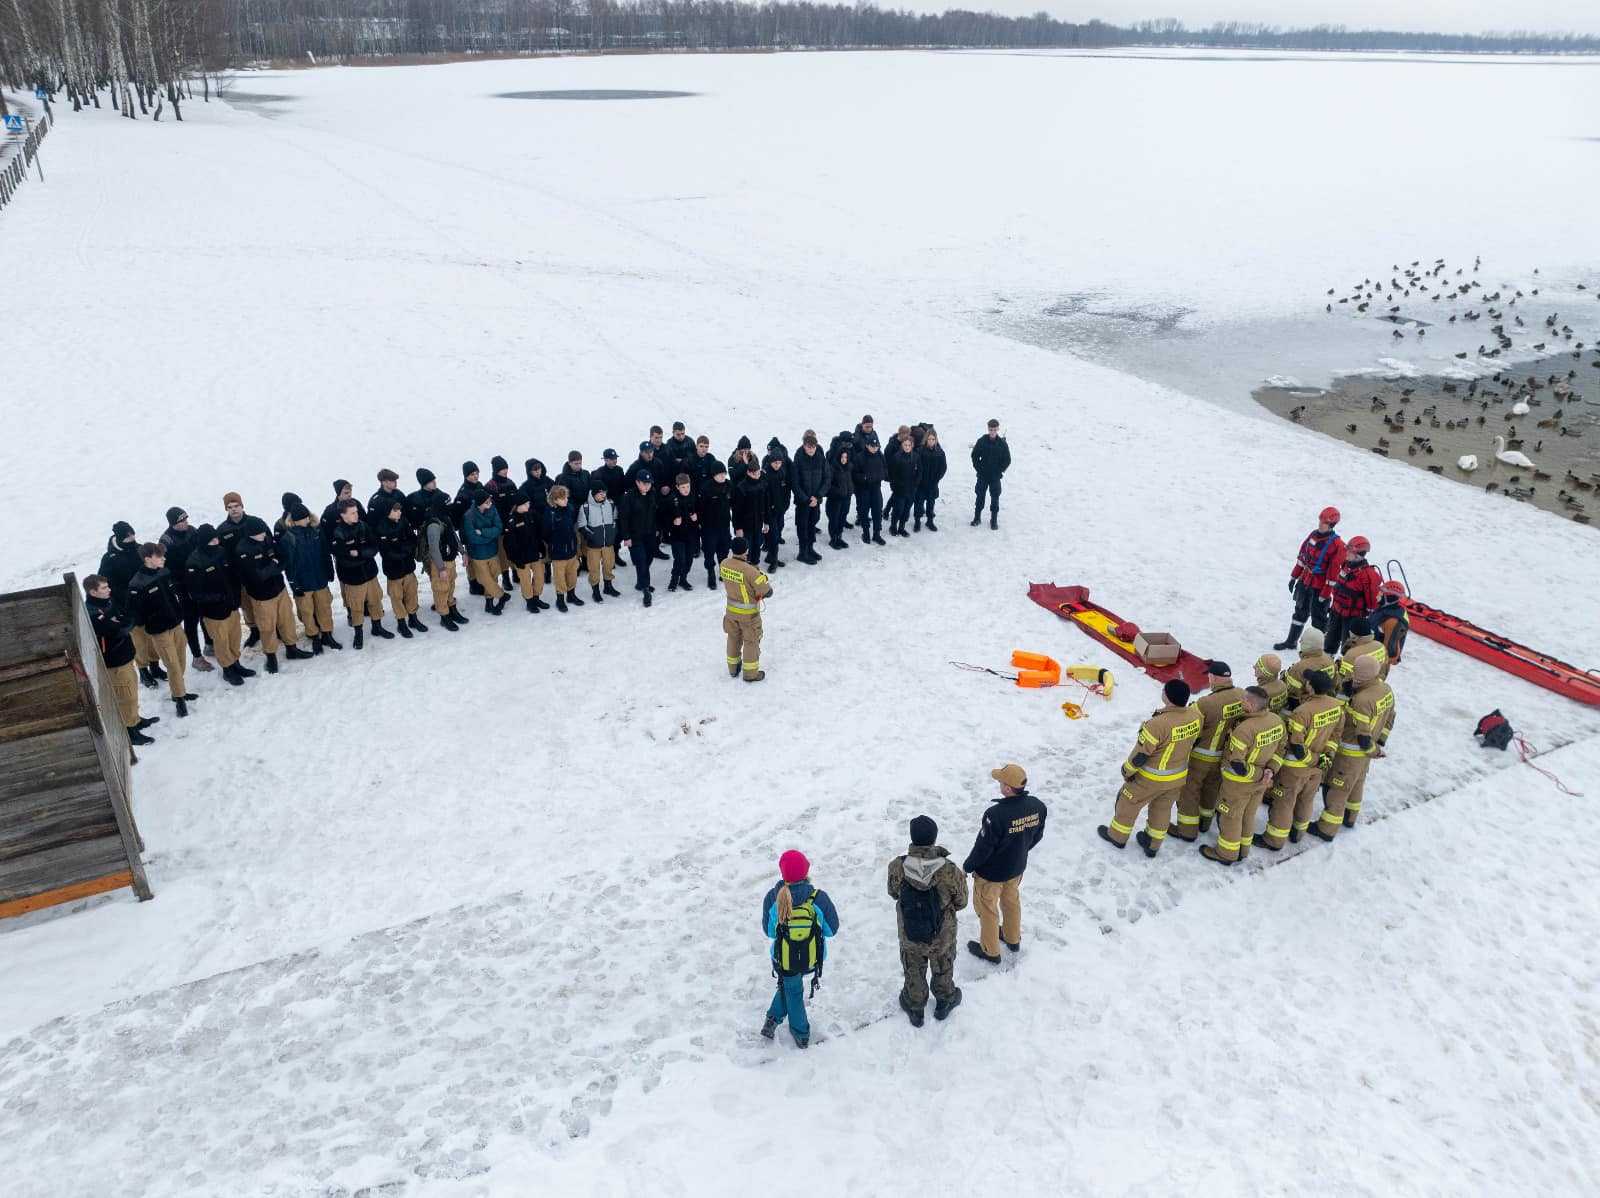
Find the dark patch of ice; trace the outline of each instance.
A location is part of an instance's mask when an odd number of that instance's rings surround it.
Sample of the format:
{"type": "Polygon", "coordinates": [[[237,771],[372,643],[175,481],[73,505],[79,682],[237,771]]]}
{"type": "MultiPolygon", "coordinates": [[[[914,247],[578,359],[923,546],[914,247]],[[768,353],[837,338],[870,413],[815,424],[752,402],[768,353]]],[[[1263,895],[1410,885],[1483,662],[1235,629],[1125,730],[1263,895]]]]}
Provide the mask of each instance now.
{"type": "Polygon", "coordinates": [[[697,92],[668,90],[620,89],[566,89],[560,90],[519,91],[494,94],[496,98],[568,101],[601,101],[681,98],[702,94],[697,92]]]}

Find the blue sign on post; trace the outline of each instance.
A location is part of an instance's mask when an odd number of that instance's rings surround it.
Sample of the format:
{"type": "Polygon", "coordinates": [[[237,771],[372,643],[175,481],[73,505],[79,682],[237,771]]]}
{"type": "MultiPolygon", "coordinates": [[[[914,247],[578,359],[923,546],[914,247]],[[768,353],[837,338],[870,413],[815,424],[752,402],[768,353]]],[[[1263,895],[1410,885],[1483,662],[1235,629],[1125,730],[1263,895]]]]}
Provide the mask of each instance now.
{"type": "Polygon", "coordinates": [[[48,92],[43,86],[36,86],[35,91],[35,97],[40,100],[46,100],[48,97],[48,92]]]}
{"type": "Polygon", "coordinates": [[[17,115],[9,114],[4,117],[4,124],[6,132],[24,132],[26,128],[24,117],[17,115]]]}

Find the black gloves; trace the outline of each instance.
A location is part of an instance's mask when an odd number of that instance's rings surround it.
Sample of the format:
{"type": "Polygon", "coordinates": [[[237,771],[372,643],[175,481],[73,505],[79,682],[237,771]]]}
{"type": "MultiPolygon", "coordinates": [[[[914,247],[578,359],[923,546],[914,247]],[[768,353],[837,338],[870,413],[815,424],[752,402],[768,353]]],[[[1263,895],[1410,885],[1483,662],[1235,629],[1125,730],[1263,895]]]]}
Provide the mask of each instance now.
{"type": "Polygon", "coordinates": [[[1288,582],[1288,591],[1291,595],[1294,593],[1296,585],[1296,580],[1292,577],[1288,582]]]}
{"type": "Polygon", "coordinates": [[[1304,744],[1294,744],[1290,746],[1286,755],[1289,760],[1299,761],[1305,758],[1306,754],[1306,750],[1304,744]]]}
{"type": "Polygon", "coordinates": [[[1237,777],[1245,777],[1248,773],[1247,768],[1242,761],[1234,760],[1229,762],[1227,768],[1230,773],[1237,777]]]}
{"type": "Polygon", "coordinates": [[[1134,755],[1131,759],[1131,764],[1136,768],[1143,767],[1149,759],[1148,754],[1141,752],[1134,755]]]}
{"type": "Polygon", "coordinates": [[[1372,738],[1368,735],[1363,735],[1357,736],[1357,745],[1364,751],[1369,751],[1372,747],[1372,738]]]}

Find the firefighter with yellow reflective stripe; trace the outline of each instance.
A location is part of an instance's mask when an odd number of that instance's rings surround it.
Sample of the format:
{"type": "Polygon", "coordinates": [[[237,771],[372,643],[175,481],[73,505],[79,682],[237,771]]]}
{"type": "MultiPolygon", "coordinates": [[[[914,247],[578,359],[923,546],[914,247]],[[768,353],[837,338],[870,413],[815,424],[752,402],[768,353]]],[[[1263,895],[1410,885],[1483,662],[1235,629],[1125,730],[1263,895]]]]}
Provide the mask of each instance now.
{"type": "Polygon", "coordinates": [[[1338,666],[1337,682],[1342,686],[1350,681],[1355,663],[1363,657],[1372,656],[1379,667],[1378,676],[1382,678],[1387,660],[1387,652],[1382,644],[1375,639],[1371,622],[1362,616],[1351,621],[1347,627],[1351,637],[1345,647],[1338,666]]]}
{"type": "Polygon", "coordinates": [[[1191,752],[1188,773],[1179,797],[1177,822],[1171,831],[1180,838],[1192,842],[1209,827],[1217,806],[1220,782],[1218,772],[1229,729],[1243,714],[1243,690],[1233,685],[1230,667],[1224,662],[1213,660],[1207,663],[1209,693],[1201,698],[1196,705],[1202,718],[1202,730],[1191,752]]]}
{"type": "Polygon", "coordinates": [[[1286,706],[1288,695],[1288,687],[1282,676],[1282,662],[1277,654],[1268,652],[1262,655],[1255,663],[1253,669],[1257,685],[1267,693],[1270,711],[1281,714],[1286,706]]]}
{"type": "Polygon", "coordinates": [[[1307,680],[1310,674],[1323,673],[1336,688],[1337,678],[1337,664],[1334,658],[1325,652],[1323,645],[1323,635],[1314,629],[1305,633],[1299,644],[1299,659],[1287,669],[1285,676],[1289,704],[1295,704],[1309,697],[1312,693],[1307,680]]]}
{"type": "Polygon", "coordinates": [[[1202,846],[1200,852],[1205,858],[1228,866],[1248,855],[1256,814],[1265,791],[1272,784],[1285,737],[1283,718],[1270,711],[1268,694],[1259,686],[1250,686],[1243,693],[1244,716],[1229,730],[1223,762],[1219,772],[1221,780],[1218,807],[1218,834],[1216,844],[1202,846]]]}
{"type": "Polygon", "coordinates": [[[1380,663],[1374,654],[1360,656],[1354,663],[1342,727],[1328,781],[1323,813],[1310,831],[1325,841],[1332,841],[1341,826],[1354,826],[1360,810],[1365,779],[1373,759],[1384,755],[1384,746],[1392,728],[1395,712],[1395,700],[1392,688],[1379,677],[1380,663]]]}
{"type": "Polygon", "coordinates": [[[766,677],[760,665],[760,645],[762,634],[761,601],[773,593],[768,577],[754,564],[746,560],[747,542],[743,536],[733,538],[730,546],[732,555],[719,564],[719,576],[725,589],[726,605],[723,627],[727,637],[727,666],[730,677],[738,677],[742,671],[745,682],[759,682],[766,677]]]}
{"type": "Polygon", "coordinates": [[[1172,808],[1187,775],[1190,754],[1202,730],[1203,718],[1196,707],[1189,706],[1190,688],[1182,679],[1172,679],[1163,687],[1164,706],[1141,725],[1136,744],[1122,768],[1124,783],[1117,794],[1111,824],[1098,826],[1097,835],[1119,849],[1126,846],[1141,809],[1147,809],[1147,828],[1137,833],[1137,840],[1147,857],[1155,857],[1167,835],[1172,808]]]}
{"type": "Polygon", "coordinates": [[[1309,827],[1322,778],[1324,757],[1335,746],[1344,718],[1344,706],[1334,692],[1334,684],[1325,672],[1307,674],[1312,694],[1297,705],[1287,717],[1287,737],[1274,782],[1269,791],[1270,804],[1265,832],[1254,835],[1253,844],[1277,852],[1288,842],[1300,842],[1309,827]]]}

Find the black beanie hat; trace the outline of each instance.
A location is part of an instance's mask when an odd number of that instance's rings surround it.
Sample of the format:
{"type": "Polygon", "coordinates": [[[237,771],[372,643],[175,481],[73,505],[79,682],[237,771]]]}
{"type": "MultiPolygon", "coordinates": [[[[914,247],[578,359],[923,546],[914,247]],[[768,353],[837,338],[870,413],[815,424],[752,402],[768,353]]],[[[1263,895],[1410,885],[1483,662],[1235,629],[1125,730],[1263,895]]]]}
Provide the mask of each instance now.
{"type": "Polygon", "coordinates": [[[426,487],[427,484],[436,480],[436,476],[432,471],[424,467],[419,467],[416,471],[416,477],[420,486],[426,487]]]}
{"type": "Polygon", "coordinates": [[[1176,706],[1184,706],[1188,704],[1192,693],[1190,686],[1182,678],[1173,678],[1166,683],[1163,689],[1163,693],[1167,701],[1176,706]]]}
{"type": "Polygon", "coordinates": [[[133,527],[127,521],[118,521],[113,526],[113,535],[116,540],[121,541],[135,534],[133,527]]]}
{"type": "Polygon", "coordinates": [[[292,506],[286,509],[287,514],[290,520],[295,521],[299,521],[309,519],[311,515],[309,510],[304,503],[297,500],[292,506]]]}
{"type": "Polygon", "coordinates": [[[176,524],[178,520],[186,515],[185,509],[175,506],[166,510],[166,519],[169,526],[176,524]]]}
{"type": "Polygon", "coordinates": [[[348,486],[351,486],[349,480],[339,479],[335,479],[332,484],[336,500],[341,491],[348,486]]]}
{"type": "Polygon", "coordinates": [[[1371,635],[1373,630],[1370,620],[1364,617],[1357,617],[1349,622],[1348,631],[1354,636],[1371,635]]]}
{"type": "Polygon", "coordinates": [[[737,442],[736,449],[743,450],[748,450],[752,448],[751,442],[748,436],[741,436],[737,442]]]}
{"type": "Polygon", "coordinates": [[[207,524],[201,524],[196,530],[200,544],[204,545],[208,544],[211,540],[216,538],[216,532],[214,526],[207,524]]]}
{"type": "Polygon", "coordinates": [[[938,833],[938,828],[936,823],[932,818],[925,815],[921,815],[910,820],[910,830],[911,844],[915,846],[929,847],[935,844],[938,833]]]}
{"type": "Polygon", "coordinates": [[[477,464],[469,460],[462,463],[462,474],[464,479],[475,473],[479,473],[479,468],[477,464]]]}
{"type": "Polygon", "coordinates": [[[1231,678],[1231,670],[1227,663],[1214,659],[1206,662],[1207,675],[1226,678],[1231,678]]]}
{"type": "Polygon", "coordinates": [[[282,510],[287,513],[293,508],[302,504],[301,497],[292,492],[287,491],[282,494],[281,499],[282,510]]]}
{"type": "Polygon", "coordinates": [[[491,458],[492,470],[497,473],[501,471],[509,468],[509,464],[503,456],[496,455],[491,458]]]}

